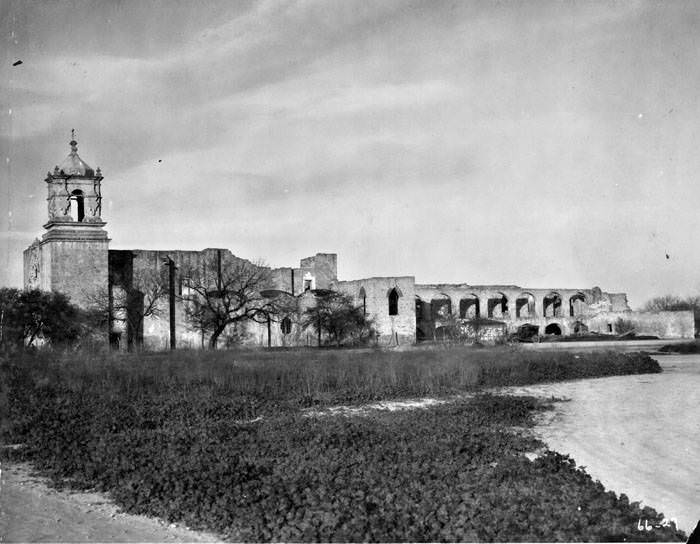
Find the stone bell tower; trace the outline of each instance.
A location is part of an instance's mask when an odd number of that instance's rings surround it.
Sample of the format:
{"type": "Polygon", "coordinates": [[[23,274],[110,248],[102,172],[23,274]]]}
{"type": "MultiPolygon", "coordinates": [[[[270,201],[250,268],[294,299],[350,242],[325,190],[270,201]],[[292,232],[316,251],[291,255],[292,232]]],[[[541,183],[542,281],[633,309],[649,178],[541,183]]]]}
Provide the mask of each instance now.
{"type": "Polygon", "coordinates": [[[101,214],[101,182],[103,178],[100,169],[94,170],[78,156],[74,131],[72,131],[69,154],[61,164],[49,172],[45,180],[47,185],[48,221],[44,226],[46,232],[24,251],[24,282],[26,288],[37,288],[48,291],[58,291],[70,296],[72,302],[85,308],[108,292],[108,248],[109,240],[101,214]]]}

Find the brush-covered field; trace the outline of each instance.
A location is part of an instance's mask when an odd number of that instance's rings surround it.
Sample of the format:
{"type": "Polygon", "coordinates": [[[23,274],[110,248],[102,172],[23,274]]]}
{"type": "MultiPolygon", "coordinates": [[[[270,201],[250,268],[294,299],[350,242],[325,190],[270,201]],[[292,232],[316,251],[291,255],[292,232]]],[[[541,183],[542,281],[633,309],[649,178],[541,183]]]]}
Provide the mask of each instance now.
{"type": "Polygon", "coordinates": [[[22,446],[5,450],[4,456],[30,461],[61,485],[107,491],[128,512],[153,515],[217,533],[235,541],[464,541],[685,540],[673,526],[648,533],[637,529],[639,519],[662,522],[663,515],[604,489],[576,466],[574,461],[549,450],[529,433],[536,411],[548,408],[536,399],[483,394],[485,387],[661,371],[657,363],[643,354],[599,353],[581,354],[456,347],[445,349],[397,351],[245,351],[130,354],[45,353],[4,358],[2,365],[3,442],[22,446]],[[324,407],[420,397],[444,397],[472,393],[439,406],[409,411],[368,411],[351,415],[324,415],[324,407]]]}

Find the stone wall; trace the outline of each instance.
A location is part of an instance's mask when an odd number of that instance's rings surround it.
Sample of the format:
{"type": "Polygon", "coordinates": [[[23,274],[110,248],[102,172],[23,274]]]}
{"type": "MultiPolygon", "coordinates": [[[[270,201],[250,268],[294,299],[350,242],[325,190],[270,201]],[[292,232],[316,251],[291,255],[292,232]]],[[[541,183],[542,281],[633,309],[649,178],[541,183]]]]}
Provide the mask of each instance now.
{"type": "Polygon", "coordinates": [[[592,332],[609,333],[611,328],[613,333],[618,334],[617,325],[618,319],[629,321],[634,328],[634,332],[638,335],[650,335],[662,338],[694,338],[695,330],[694,315],[692,311],[671,311],[649,312],[637,312],[628,311],[624,312],[612,312],[591,317],[587,322],[592,332]]]}
{"type": "Polygon", "coordinates": [[[24,253],[24,269],[25,287],[30,288],[37,288],[48,291],[57,291],[68,295],[73,303],[84,308],[94,306],[96,300],[106,293],[108,282],[108,241],[105,231],[100,229],[96,232],[88,230],[86,233],[76,229],[67,229],[62,231],[54,230],[47,232],[42,241],[31,245],[24,253]]]}
{"type": "MultiPolygon", "coordinates": [[[[315,290],[335,290],[351,295],[358,306],[362,306],[375,323],[379,345],[413,344],[418,339],[439,339],[436,332],[457,320],[463,321],[477,315],[481,317],[502,322],[503,326],[494,326],[482,341],[489,341],[517,331],[522,324],[539,326],[540,334],[550,333],[568,335],[586,331],[617,334],[616,323],[618,318],[633,321],[639,334],[671,338],[693,336],[694,326],[691,312],[664,312],[643,314],[629,311],[625,294],[603,292],[597,287],[589,289],[533,289],[510,285],[474,286],[466,284],[415,284],[413,276],[368,278],[349,281],[337,281],[337,258],[335,254],[318,254],[301,260],[300,266],[269,269],[269,280],[263,288],[275,290],[279,296],[289,296],[294,308],[285,315],[273,316],[268,323],[247,322],[228,328],[219,340],[221,347],[230,342],[261,346],[317,346],[319,341],[316,330],[303,328],[301,323],[304,309],[315,303],[315,290]],[[397,314],[389,315],[389,294],[395,289],[398,295],[397,314]],[[309,291],[304,290],[304,281],[311,282],[309,291]]],[[[186,319],[185,306],[188,295],[187,270],[201,270],[221,264],[223,270],[244,263],[252,264],[224,249],[207,249],[202,251],[173,251],[137,250],[126,252],[111,252],[110,280],[115,287],[146,293],[148,281],[160,281],[167,287],[167,268],[164,263],[169,256],[176,264],[176,346],[196,348],[206,345],[207,339],[186,319]],[[127,253],[130,257],[118,264],[117,256],[127,253]]],[[[166,349],[169,344],[169,309],[167,297],[162,297],[153,316],[144,319],[141,331],[120,331],[132,340],[142,337],[144,346],[150,349],[166,349]]],[[[25,261],[31,261],[31,255],[25,255],[25,261]]],[[[118,323],[114,332],[120,332],[118,323]]]]}
{"type": "Polygon", "coordinates": [[[377,277],[348,281],[339,281],[334,284],[333,288],[354,297],[358,306],[364,305],[367,315],[373,319],[379,336],[378,343],[382,345],[410,344],[415,343],[416,318],[415,307],[415,281],[412,275],[402,277],[377,277]],[[395,288],[398,295],[398,310],[396,315],[389,315],[389,293],[395,288]]]}
{"type": "MultiPolygon", "coordinates": [[[[208,338],[202,335],[187,318],[185,307],[187,297],[192,295],[187,286],[190,271],[203,271],[221,265],[223,272],[232,267],[251,262],[236,256],[226,249],[209,248],[201,251],[161,250],[144,250],[110,251],[110,281],[113,287],[146,294],[146,306],[150,286],[158,282],[166,289],[168,284],[167,258],[172,259],[176,266],[175,283],[176,302],[175,307],[176,345],[183,348],[199,348],[206,344],[208,338]]],[[[317,345],[318,339],[314,331],[302,329],[300,321],[301,313],[314,299],[312,292],[303,292],[303,279],[305,275],[313,278],[313,289],[328,289],[336,281],[337,259],[336,254],[318,254],[302,260],[298,268],[287,267],[274,269],[262,268],[268,271],[269,279],[260,288],[295,294],[299,301],[299,311],[283,316],[273,317],[269,324],[247,321],[236,326],[229,326],[219,339],[219,343],[222,348],[229,342],[239,342],[250,345],[266,346],[317,345]],[[285,316],[290,318],[290,332],[285,335],[282,330],[281,321],[285,316]]],[[[157,301],[155,314],[144,318],[139,331],[129,331],[128,323],[118,322],[113,324],[113,332],[120,334],[122,347],[141,339],[146,349],[166,349],[169,345],[169,302],[167,296],[163,296],[157,301]]],[[[138,297],[131,298],[139,305],[138,297]]]]}

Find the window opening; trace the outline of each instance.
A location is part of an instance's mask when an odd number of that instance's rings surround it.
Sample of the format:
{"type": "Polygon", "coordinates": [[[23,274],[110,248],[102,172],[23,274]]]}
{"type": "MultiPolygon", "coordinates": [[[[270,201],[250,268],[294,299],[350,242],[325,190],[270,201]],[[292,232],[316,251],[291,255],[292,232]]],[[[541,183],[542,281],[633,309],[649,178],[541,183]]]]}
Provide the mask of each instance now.
{"type": "Polygon", "coordinates": [[[282,334],[287,335],[291,333],[291,327],[292,325],[290,317],[286,317],[281,321],[280,326],[282,334]]]}
{"type": "Polygon", "coordinates": [[[389,312],[390,316],[398,315],[398,304],[399,294],[395,288],[390,291],[388,298],[389,312]]]}
{"type": "Polygon", "coordinates": [[[84,199],[82,191],[76,189],[71,193],[70,202],[70,213],[74,220],[78,222],[82,222],[85,216],[84,211],[84,199]]]}

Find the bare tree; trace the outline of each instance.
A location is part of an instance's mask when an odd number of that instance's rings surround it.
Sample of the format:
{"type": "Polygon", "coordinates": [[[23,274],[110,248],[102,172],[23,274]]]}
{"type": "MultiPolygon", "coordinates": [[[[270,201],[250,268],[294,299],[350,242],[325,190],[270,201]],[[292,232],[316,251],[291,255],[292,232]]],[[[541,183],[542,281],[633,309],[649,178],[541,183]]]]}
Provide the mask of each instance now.
{"type": "Polygon", "coordinates": [[[130,351],[135,346],[139,347],[142,343],[142,334],[144,321],[148,318],[160,318],[167,312],[161,305],[161,301],[167,297],[168,291],[166,283],[160,271],[153,269],[146,269],[138,272],[128,285],[112,285],[109,289],[105,288],[89,294],[88,298],[92,308],[106,316],[110,323],[124,323],[127,333],[127,347],[130,351]]]}
{"type": "Polygon", "coordinates": [[[269,269],[262,264],[234,258],[222,263],[222,253],[218,250],[215,255],[206,259],[203,265],[186,267],[181,270],[184,279],[183,294],[186,315],[195,328],[209,335],[208,345],[212,349],[216,349],[219,338],[228,326],[242,324],[249,321],[265,323],[274,310],[272,302],[262,296],[260,292],[269,283],[269,269]]]}

